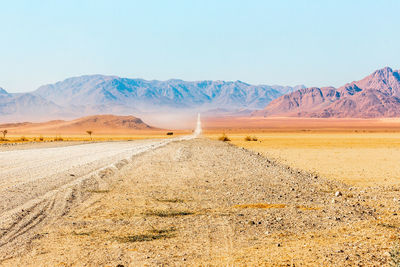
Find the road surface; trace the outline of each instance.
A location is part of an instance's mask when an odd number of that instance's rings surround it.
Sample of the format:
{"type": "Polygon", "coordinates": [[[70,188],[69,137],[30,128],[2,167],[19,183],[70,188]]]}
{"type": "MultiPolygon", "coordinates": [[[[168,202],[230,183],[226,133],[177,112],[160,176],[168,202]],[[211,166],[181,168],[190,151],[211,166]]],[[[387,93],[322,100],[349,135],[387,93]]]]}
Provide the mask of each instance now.
{"type": "Polygon", "coordinates": [[[46,148],[35,148],[20,150],[0,151],[0,257],[8,255],[32,237],[35,229],[51,220],[66,214],[73,205],[84,201],[91,191],[100,189],[108,175],[115,172],[122,166],[132,161],[132,157],[141,153],[161,147],[171,142],[192,139],[195,135],[170,139],[146,140],[94,143],[46,148]]]}

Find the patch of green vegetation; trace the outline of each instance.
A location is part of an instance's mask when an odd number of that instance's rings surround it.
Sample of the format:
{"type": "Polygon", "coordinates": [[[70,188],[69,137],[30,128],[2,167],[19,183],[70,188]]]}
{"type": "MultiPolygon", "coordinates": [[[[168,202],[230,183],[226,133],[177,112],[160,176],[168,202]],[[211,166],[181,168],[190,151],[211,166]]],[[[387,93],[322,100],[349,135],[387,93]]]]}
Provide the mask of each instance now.
{"type": "Polygon", "coordinates": [[[175,217],[180,216],[193,215],[194,213],[189,211],[185,211],[169,210],[154,210],[152,211],[148,211],[144,213],[144,215],[149,216],[167,217],[175,217]]]}
{"type": "Polygon", "coordinates": [[[140,242],[150,241],[175,237],[175,233],[176,229],[173,227],[166,229],[155,229],[151,230],[147,233],[143,234],[131,235],[119,237],[114,237],[117,241],[125,243],[140,242]]]}
{"type": "Polygon", "coordinates": [[[172,198],[170,199],[157,199],[155,200],[159,202],[172,203],[182,203],[186,202],[182,199],[176,198],[172,198]]]}

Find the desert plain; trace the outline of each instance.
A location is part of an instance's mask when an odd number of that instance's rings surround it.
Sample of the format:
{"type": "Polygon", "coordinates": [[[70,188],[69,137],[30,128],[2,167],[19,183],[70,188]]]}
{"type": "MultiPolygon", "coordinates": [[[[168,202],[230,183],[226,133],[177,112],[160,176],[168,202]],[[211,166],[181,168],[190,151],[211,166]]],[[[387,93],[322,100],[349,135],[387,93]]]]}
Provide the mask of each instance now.
{"type": "MultiPolygon", "coordinates": [[[[146,134],[129,134],[120,136],[133,141],[112,141],[112,134],[103,139],[66,142],[20,142],[16,145],[2,144],[1,151],[3,160],[14,154],[18,166],[2,168],[3,197],[15,206],[3,206],[0,254],[0,264],[7,266],[135,266],[139,265],[274,266],[389,266],[399,260],[400,200],[400,121],[396,120],[257,118],[204,118],[203,123],[203,135],[187,137],[174,137],[164,140],[165,133],[148,134],[148,140],[133,140],[146,138],[146,134]],[[64,160],[72,164],[70,169],[52,171],[51,176],[43,175],[47,190],[34,176],[30,184],[20,178],[15,184],[4,178],[7,173],[11,176],[17,167],[28,173],[42,170],[40,166],[54,163],[56,159],[46,156],[24,167],[24,162],[16,153],[34,156],[26,151],[47,153],[49,149],[65,149],[71,155],[64,160]],[[85,157],[86,167],[80,168],[78,157],[85,157]],[[218,141],[223,133],[230,141],[218,141]],[[110,154],[108,158],[99,156],[105,151],[110,154]],[[52,192],[51,198],[44,197],[44,192],[52,192]],[[101,151],[91,159],[91,151],[101,151]],[[57,178],[61,171],[64,175],[62,179],[57,178]],[[33,194],[22,194],[29,191],[33,194]]],[[[74,136],[62,135],[67,140],[74,136]]]]}

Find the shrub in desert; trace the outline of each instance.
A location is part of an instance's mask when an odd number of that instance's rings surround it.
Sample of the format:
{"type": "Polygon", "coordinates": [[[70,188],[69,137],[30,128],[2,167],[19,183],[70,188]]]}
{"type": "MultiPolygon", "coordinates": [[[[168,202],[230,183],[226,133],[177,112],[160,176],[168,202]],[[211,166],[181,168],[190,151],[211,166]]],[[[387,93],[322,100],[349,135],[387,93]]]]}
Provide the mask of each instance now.
{"type": "Polygon", "coordinates": [[[252,136],[247,136],[243,139],[246,141],[256,141],[259,139],[255,136],[251,137],[252,136]]]}
{"type": "Polygon", "coordinates": [[[29,141],[28,140],[25,136],[23,136],[18,140],[23,142],[25,141],[29,141]]]}
{"type": "Polygon", "coordinates": [[[92,137],[93,131],[89,130],[87,130],[86,133],[89,134],[91,141],[92,139],[92,137]]]}
{"type": "Polygon", "coordinates": [[[4,130],[0,132],[3,134],[3,139],[5,139],[8,132],[8,130],[4,130]]]}
{"type": "Polygon", "coordinates": [[[39,141],[44,141],[44,140],[43,136],[40,136],[39,139],[39,141]]]}
{"type": "Polygon", "coordinates": [[[55,141],[63,141],[64,139],[60,136],[56,136],[54,140],[55,141]]]}
{"type": "Polygon", "coordinates": [[[217,139],[224,142],[228,141],[232,141],[231,140],[224,132],[221,137],[220,137],[217,139]]]}

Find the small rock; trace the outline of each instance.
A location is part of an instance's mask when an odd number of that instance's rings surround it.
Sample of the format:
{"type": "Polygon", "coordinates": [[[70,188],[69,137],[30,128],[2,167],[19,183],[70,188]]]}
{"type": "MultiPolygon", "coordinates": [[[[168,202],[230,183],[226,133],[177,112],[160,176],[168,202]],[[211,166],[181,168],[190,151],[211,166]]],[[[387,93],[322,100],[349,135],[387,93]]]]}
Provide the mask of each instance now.
{"type": "Polygon", "coordinates": [[[281,247],[281,244],[279,243],[278,242],[277,247],[281,247]]]}
{"type": "Polygon", "coordinates": [[[342,193],[339,191],[338,190],[335,194],[336,197],[342,196],[342,193]]]}

